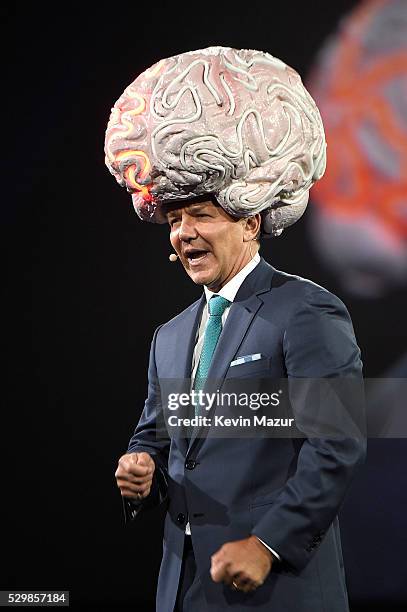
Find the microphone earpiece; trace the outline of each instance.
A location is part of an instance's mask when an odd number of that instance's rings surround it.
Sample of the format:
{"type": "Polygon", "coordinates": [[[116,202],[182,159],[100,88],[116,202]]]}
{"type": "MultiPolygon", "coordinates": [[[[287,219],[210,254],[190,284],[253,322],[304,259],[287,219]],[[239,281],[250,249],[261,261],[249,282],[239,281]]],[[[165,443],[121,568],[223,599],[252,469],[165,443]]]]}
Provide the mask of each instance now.
{"type": "Polygon", "coordinates": [[[169,259],[171,262],[175,262],[178,258],[178,255],[174,254],[176,253],[172,253],[169,255],[169,259]]]}

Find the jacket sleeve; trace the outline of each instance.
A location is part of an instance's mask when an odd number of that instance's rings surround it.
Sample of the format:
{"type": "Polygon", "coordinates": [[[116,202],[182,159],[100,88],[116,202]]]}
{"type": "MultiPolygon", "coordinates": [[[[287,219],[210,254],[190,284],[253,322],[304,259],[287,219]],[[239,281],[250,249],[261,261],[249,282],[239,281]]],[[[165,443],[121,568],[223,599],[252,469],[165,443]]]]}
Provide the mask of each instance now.
{"type": "Polygon", "coordinates": [[[283,344],[288,381],[289,397],[296,426],[304,437],[293,441],[300,445],[296,469],[268,510],[254,527],[252,533],[261,539],[272,544],[292,570],[299,571],[305,567],[337,514],[357,468],[365,460],[366,442],[364,431],[365,414],[363,391],[362,364],[350,317],[345,305],[334,295],[320,287],[312,286],[293,312],[285,330],[283,344]]]}
{"type": "Polygon", "coordinates": [[[168,460],[170,444],[170,439],[163,425],[164,420],[160,418],[162,407],[160,386],[157,373],[155,354],[156,338],[161,325],[155,331],[151,345],[148,372],[148,393],[143,411],[137,426],[128,446],[127,453],[140,452],[146,452],[150,454],[155,463],[155,469],[150,494],[144,500],[134,501],[127,498],[122,498],[125,523],[132,520],[140,513],[162,503],[167,500],[168,478],[168,460]]]}

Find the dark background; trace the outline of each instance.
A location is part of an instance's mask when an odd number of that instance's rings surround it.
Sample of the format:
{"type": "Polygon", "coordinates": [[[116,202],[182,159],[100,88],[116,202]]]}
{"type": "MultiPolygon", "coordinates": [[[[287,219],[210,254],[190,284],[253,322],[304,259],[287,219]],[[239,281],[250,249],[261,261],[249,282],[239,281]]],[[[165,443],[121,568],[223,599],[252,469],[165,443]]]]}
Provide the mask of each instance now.
{"type": "MultiPolygon", "coordinates": [[[[268,51],[292,66],[305,78],[318,50],[356,1],[312,2],[191,3],[187,6],[176,2],[87,4],[15,4],[3,9],[3,24],[7,42],[2,80],[6,107],[2,121],[4,162],[2,217],[2,240],[7,266],[2,279],[4,314],[6,401],[2,412],[1,589],[70,589],[73,606],[153,610],[156,582],[161,556],[162,511],[158,508],[125,529],[113,472],[141,413],[146,391],[146,369],[150,342],[155,327],[175,315],[201,294],[178,265],[169,263],[168,228],[140,222],[132,208],[129,194],[119,188],[104,165],[103,141],[110,108],[125,88],[140,72],[162,57],[215,44],[268,51]]],[[[406,605],[406,445],[404,440],[371,440],[368,460],[355,481],[341,515],[344,552],[352,610],[379,610],[406,605]]],[[[277,239],[263,242],[262,254],[273,266],[311,279],[338,294],[350,309],[368,377],[384,375],[406,350],[407,293],[395,290],[380,299],[357,299],[346,293],[319,260],[308,231],[312,202],[302,220],[277,239]]]]}

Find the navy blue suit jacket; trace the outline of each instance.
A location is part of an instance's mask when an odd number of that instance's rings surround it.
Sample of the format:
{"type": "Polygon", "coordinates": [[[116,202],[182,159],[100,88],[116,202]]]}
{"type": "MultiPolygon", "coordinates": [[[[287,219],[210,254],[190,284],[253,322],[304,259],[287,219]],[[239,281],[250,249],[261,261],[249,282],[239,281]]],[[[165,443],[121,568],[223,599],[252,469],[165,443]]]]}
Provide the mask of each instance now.
{"type": "MultiPolygon", "coordinates": [[[[344,570],[337,514],[357,467],[365,458],[365,441],[358,436],[285,438],[256,437],[233,439],[194,436],[190,442],[179,436],[156,439],[157,416],[161,410],[160,379],[185,379],[191,376],[191,364],[196,335],[205,301],[203,297],[155,331],[150,352],[148,395],[142,415],[129,444],[128,452],[145,451],[153,456],[156,466],[152,493],[139,507],[124,501],[126,520],[131,520],[154,504],[166,502],[167,508],[164,530],[163,555],[157,590],[157,611],[172,612],[179,582],[186,519],[190,520],[193,545],[201,587],[191,605],[191,612],[232,609],[236,612],[258,611],[341,612],[348,610],[344,570]],[[221,583],[214,583],[210,575],[211,556],[226,542],[246,538],[251,534],[258,536],[281,555],[282,563],[275,562],[264,584],[252,593],[245,594],[221,583]]],[[[262,259],[242,284],[231,307],[212,360],[209,377],[226,382],[229,377],[291,379],[346,377],[362,379],[362,364],[350,317],[345,305],[334,295],[311,281],[276,270],[262,259]],[[261,353],[262,359],[229,367],[238,356],[261,353]]],[[[308,405],[293,405],[299,429],[308,405]]]]}

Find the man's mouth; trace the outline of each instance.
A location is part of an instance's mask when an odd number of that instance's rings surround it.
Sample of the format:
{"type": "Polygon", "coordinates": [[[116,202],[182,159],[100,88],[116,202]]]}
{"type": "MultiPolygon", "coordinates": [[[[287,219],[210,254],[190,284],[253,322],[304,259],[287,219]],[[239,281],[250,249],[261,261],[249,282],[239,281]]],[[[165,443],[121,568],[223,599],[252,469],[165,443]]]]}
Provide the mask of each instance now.
{"type": "Polygon", "coordinates": [[[185,251],[185,256],[190,266],[194,267],[198,265],[205,260],[209,252],[204,250],[194,249],[186,252],[185,251]]]}

